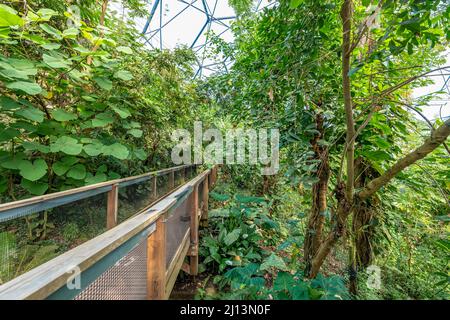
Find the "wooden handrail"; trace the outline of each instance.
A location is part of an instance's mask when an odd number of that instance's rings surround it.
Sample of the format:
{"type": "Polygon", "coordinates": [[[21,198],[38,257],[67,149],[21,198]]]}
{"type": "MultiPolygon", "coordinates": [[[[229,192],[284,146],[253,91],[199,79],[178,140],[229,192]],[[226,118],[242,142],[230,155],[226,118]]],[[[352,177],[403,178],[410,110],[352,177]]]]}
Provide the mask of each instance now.
{"type": "MultiPolygon", "coordinates": [[[[2,213],[13,209],[17,209],[47,201],[62,198],[71,195],[81,194],[85,192],[100,189],[107,188],[103,192],[107,192],[112,190],[113,186],[122,184],[127,182],[134,181],[147,177],[151,180],[151,177],[155,177],[160,176],[167,173],[174,172],[179,170],[183,170],[187,167],[196,166],[194,165],[184,165],[170,168],[151,172],[136,176],[129,177],[120,179],[111,180],[109,181],[81,187],[59,192],[52,193],[44,195],[2,204],[0,204],[0,218],[2,213]]],[[[77,200],[75,200],[69,202],[73,202],[77,200]]]]}
{"type": "Polygon", "coordinates": [[[164,214],[177,204],[181,195],[187,192],[193,192],[194,188],[209,176],[211,170],[206,170],[190,181],[160,201],[148,208],[142,210],[136,215],[117,226],[94,238],[27,272],[0,286],[0,299],[44,299],[65,285],[71,276],[68,271],[76,267],[82,272],[93,266],[101,259],[128,241],[134,236],[146,229],[155,226],[155,222],[164,214]]]}

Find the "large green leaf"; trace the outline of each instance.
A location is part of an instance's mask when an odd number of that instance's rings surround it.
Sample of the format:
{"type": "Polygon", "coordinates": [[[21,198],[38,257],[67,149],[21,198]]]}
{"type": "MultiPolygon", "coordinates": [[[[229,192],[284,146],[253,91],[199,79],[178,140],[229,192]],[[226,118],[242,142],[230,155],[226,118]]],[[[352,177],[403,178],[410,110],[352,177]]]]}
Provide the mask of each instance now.
{"type": "Polygon", "coordinates": [[[0,59],[0,75],[11,80],[17,79],[24,80],[28,80],[28,76],[33,76],[37,74],[37,70],[32,62],[28,60],[8,58],[9,59],[0,59]]]}
{"type": "Polygon", "coordinates": [[[17,79],[28,80],[28,74],[24,71],[19,70],[15,68],[7,63],[0,61],[0,75],[11,80],[17,79]]]}
{"type": "Polygon", "coordinates": [[[62,33],[57,29],[45,23],[41,24],[40,23],[40,28],[50,35],[57,39],[62,39],[62,33]]]}
{"type": "Polygon", "coordinates": [[[308,300],[310,299],[309,294],[309,287],[306,283],[302,282],[298,283],[297,283],[289,289],[290,292],[293,300],[308,300]]]}
{"type": "Polygon", "coordinates": [[[18,168],[20,171],[20,175],[24,178],[31,181],[36,181],[43,177],[47,173],[48,167],[46,162],[42,159],[38,159],[33,162],[26,160],[19,161],[18,168]]]}
{"type": "Polygon", "coordinates": [[[43,153],[47,153],[50,152],[50,148],[47,146],[46,146],[34,141],[26,141],[22,143],[22,145],[24,148],[24,149],[33,151],[36,150],[43,153]]]}
{"type": "Polygon", "coordinates": [[[73,120],[77,119],[77,116],[74,114],[66,111],[62,109],[53,109],[51,113],[54,119],[61,122],[73,120]]]}
{"type": "Polygon", "coordinates": [[[86,185],[89,185],[103,182],[107,181],[107,177],[105,173],[97,173],[95,176],[90,173],[88,173],[85,180],[86,185]]]}
{"type": "Polygon", "coordinates": [[[71,61],[59,56],[48,55],[44,53],[43,56],[43,61],[49,66],[53,68],[55,68],[66,69],[70,67],[71,63],[71,61]]]}
{"type": "Polygon", "coordinates": [[[30,181],[26,179],[22,179],[21,184],[21,186],[32,194],[35,195],[42,195],[48,190],[48,186],[49,187],[47,183],[35,181],[30,181]]]}
{"type": "Polygon", "coordinates": [[[96,141],[92,142],[94,143],[84,145],[84,151],[90,156],[96,156],[100,155],[103,151],[103,146],[104,145],[96,141]]]}
{"type": "Polygon", "coordinates": [[[227,234],[224,238],[224,243],[228,246],[229,246],[234,243],[238,239],[241,232],[241,229],[237,228],[238,229],[235,229],[231,232],[227,234]]]}
{"type": "Polygon", "coordinates": [[[6,84],[6,87],[12,90],[17,91],[22,91],[30,95],[36,95],[42,92],[42,88],[36,83],[32,82],[20,81],[15,81],[17,82],[13,82],[6,84]]]}
{"type": "Polygon", "coordinates": [[[95,118],[92,121],[92,126],[95,127],[103,127],[108,125],[114,123],[114,119],[113,115],[108,112],[104,112],[104,113],[97,114],[95,118]]]}
{"type": "Polygon", "coordinates": [[[12,8],[3,4],[0,4],[0,27],[1,27],[22,26],[24,23],[23,19],[18,16],[16,11],[12,8]]]}
{"type": "Polygon", "coordinates": [[[384,151],[378,150],[374,151],[367,151],[363,152],[363,155],[367,157],[369,159],[375,161],[379,161],[388,160],[392,158],[392,156],[388,153],[384,151]]]}
{"type": "Polygon", "coordinates": [[[135,151],[134,149],[134,154],[136,158],[143,161],[147,159],[147,152],[146,154],[145,150],[141,149],[136,149],[135,151]]]}
{"type": "Polygon", "coordinates": [[[0,161],[0,166],[4,168],[14,170],[18,170],[19,163],[24,159],[24,154],[22,153],[18,153],[20,154],[16,154],[13,156],[9,156],[4,159],[1,160],[3,161],[0,161]]]}
{"type": "Polygon", "coordinates": [[[112,81],[105,77],[95,77],[94,80],[98,85],[101,88],[107,91],[110,91],[112,88],[112,81]]]}
{"type": "Polygon", "coordinates": [[[302,2],[303,4],[305,0],[291,0],[290,3],[290,7],[294,9],[295,8],[296,8],[302,4],[302,2]]]}
{"type": "Polygon", "coordinates": [[[108,146],[104,146],[103,149],[103,153],[106,155],[110,155],[115,157],[121,160],[124,160],[128,158],[129,152],[126,146],[123,145],[119,143],[115,143],[113,144],[108,146]]]}
{"type": "Polygon", "coordinates": [[[230,198],[230,196],[225,194],[220,194],[216,192],[211,192],[210,195],[214,200],[224,202],[229,200],[230,198]]]}
{"type": "Polygon", "coordinates": [[[287,271],[288,269],[283,259],[275,254],[276,253],[272,253],[269,257],[265,259],[263,263],[261,265],[260,270],[268,270],[271,268],[275,268],[280,270],[287,271]]]}
{"type": "Polygon", "coordinates": [[[127,54],[133,54],[133,50],[129,47],[123,46],[118,46],[117,49],[120,52],[127,54]]]}
{"type": "Polygon", "coordinates": [[[29,76],[33,76],[37,74],[37,69],[35,65],[31,60],[27,59],[8,58],[7,61],[12,67],[13,65],[15,69],[19,70],[29,76]]]}
{"type": "Polygon", "coordinates": [[[52,166],[52,168],[56,175],[61,176],[63,176],[73,165],[79,161],[80,160],[75,157],[69,156],[65,156],[67,157],[63,157],[60,161],[55,162],[52,166]]]}
{"type": "Polygon", "coordinates": [[[59,49],[61,46],[60,44],[54,43],[46,43],[42,44],[42,47],[48,50],[50,50],[50,51],[59,49]]]}
{"type": "Polygon", "coordinates": [[[141,138],[143,134],[143,131],[139,129],[130,129],[132,130],[128,130],[128,134],[132,135],[132,136],[137,138],[141,138]]]}
{"type": "Polygon", "coordinates": [[[36,108],[32,107],[26,107],[24,108],[19,110],[15,112],[15,115],[33,121],[41,123],[44,119],[44,112],[36,108]]]}
{"type": "Polygon", "coordinates": [[[38,10],[37,13],[39,16],[41,20],[45,20],[47,21],[52,17],[57,15],[59,14],[55,11],[51,9],[47,8],[42,8],[38,10]]]}
{"type": "Polygon", "coordinates": [[[83,146],[83,145],[78,143],[78,140],[71,137],[65,136],[63,136],[58,138],[55,142],[53,142],[50,146],[52,152],[62,152],[69,155],[77,155],[81,153],[83,146]]]}
{"type": "Polygon", "coordinates": [[[125,81],[128,81],[133,79],[133,74],[132,76],[131,72],[124,70],[120,70],[114,74],[114,77],[125,81]]]}
{"type": "Polygon", "coordinates": [[[112,106],[111,108],[123,119],[130,117],[131,115],[130,111],[127,109],[122,107],[112,106]]]}
{"type": "Polygon", "coordinates": [[[69,29],[64,30],[62,34],[64,38],[76,39],[80,31],[76,28],[67,28],[69,29]]]}
{"type": "Polygon", "coordinates": [[[7,141],[12,139],[20,135],[20,131],[16,129],[8,127],[2,127],[0,124],[0,141],[7,141]]]}
{"type": "Polygon", "coordinates": [[[0,109],[4,111],[6,111],[15,110],[20,108],[20,105],[14,100],[8,97],[2,96],[0,98],[0,109]]]}
{"type": "Polygon", "coordinates": [[[86,167],[82,164],[77,164],[71,168],[67,173],[67,177],[72,178],[78,180],[84,180],[86,176],[86,167]]]}
{"type": "Polygon", "coordinates": [[[265,202],[265,199],[261,197],[257,197],[240,195],[239,194],[235,196],[236,201],[242,203],[261,203],[265,202]]]}
{"type": "Polygon", "coordinates": [[[292,275],[290,273],[286,272],[279,272],[276,279],[275,280],[273,285],[273,289],[276,291],[290,291],[290,290],[293,286],[295,282],[292,275]]]}

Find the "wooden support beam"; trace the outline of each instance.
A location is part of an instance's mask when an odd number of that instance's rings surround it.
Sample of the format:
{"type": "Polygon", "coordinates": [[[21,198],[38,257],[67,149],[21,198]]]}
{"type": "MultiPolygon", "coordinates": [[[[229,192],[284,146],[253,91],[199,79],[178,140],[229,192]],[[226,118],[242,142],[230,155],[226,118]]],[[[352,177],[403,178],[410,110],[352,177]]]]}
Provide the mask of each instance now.
{"type": "Polygon", "coordinates": [[[189,257],[190,265],[190,275],[198,275],[198,242],[199,236],[198,232],[199,226],[199,221],[197,211],[198,213],[198,184],[196,184],[191,195],[189,200],[190,202],[190,241],[191,245],[190,250],[190,259],[189,257]]]}
{"type": "Polygon", "coordinates": [[[114,184],[113,186],[112,184],[112,189],[108,192],[107,199],[107,228],[108,230],[113,228],[117,225],[118,203],[118,192],[119,188],[118,184],[114,184]]]}
{"type": "Polygon", "coordinates": [[[166,298],[166,213],[163,213],[158,219],[156,223],[156,231],[148,237],[147,248],[147,298],[150,300],[162,300],[166,298]]]}
{"type": "Polygon", "coordinates": [[[166,272],[165,298],[166,300],[170,297],[173,287],[175,283],[180,270],[182,269],[184,262],[189,250],[190,246],[190,229],[188,229],[179,247],[166,272]]]}

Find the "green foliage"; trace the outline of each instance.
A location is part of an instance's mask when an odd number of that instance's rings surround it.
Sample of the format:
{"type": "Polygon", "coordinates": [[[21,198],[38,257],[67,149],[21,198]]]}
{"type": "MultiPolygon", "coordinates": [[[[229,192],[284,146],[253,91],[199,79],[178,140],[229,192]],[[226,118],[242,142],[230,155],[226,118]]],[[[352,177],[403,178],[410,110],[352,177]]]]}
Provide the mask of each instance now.
{"type": "Polygon", "coordinates": [[[78,226],[76,223],[69,223],[64,227],[63,232],[63,236],[66,241],[70,242],[75,240],[79,237],[80,233],[78,226]]]}
{"type": "MultiPolygon", "coordinates": [[[[193,58],[192,53],[185,49],[178,49],[173,52],[150,51],[138,42],[138,33],[121,20],[108,15],[103,28],[95,28],[101,8],[95,1],[87,1],[80,5],[81,15],[90,19],[77,21],[68,8],[69,2],[50,1],[29,1],[24,5],[1,5],[0,68],[0,102],[1,111],[0,124],[1,175],[14,182],[0,189],[3,194],[19,198],[67,189],[110,179],[107,174],[96,174],[96,168],[103,163],[107,166],[107,172],[116,172],[127,176],[142,173],[169,163],[166,148],[171,146],[170,134],[173,129],[181,127],[203,112],[202,106],[191,79],[192,71],[189,65],[193,58]]],[[[124,5],[137,13],[144,8],[140,1],[123,1],[124,5]]]]}
{"type": "MultiPolygon", "coordinates": [[[[325,218],[324,233],[334,226],[333,216],[341,200],[338,196],[339,182],[346,180],[346,131],[342,89],[342,24],[340,12],[342,2],[333,1],[286,0],[258,15],[245,15],[234,24],[235,40],[231,45],[216,40],[217,50],[233,57],[234,63],[228,72],[210,77],[202,88],[218,106],[218,113],[236,127],[278,128],[280,132],[281,177],[271,193],[249,168],[224,168],[239,187],[263,193],[271,203],[271,219],[279,224],[278,250],[287,252],[290,259],[282,258],[287,267],[299,269],[304,266],[294,261],[303,259],[303,243],[308,231],[304,219],[311,211],[311,202],[318,195],[313,193],[318,184],[325,157],[330,169],[327,191],[327,209],[322,213],[325,218]],[[319,116],[324,120],[320,127],[317,120],[319,116]]],[[[429,126],[417,118],[407,105],[412,104],[420,112],[436,95],[432,93],[420,99],[412,100],[412,90],[431,83],[422,73],[444,66],[450,31],[449,1],[385,1],[379,10],[371,1],[352,1],[352,40],[356,43],[351,53],[351,80],[352,112],[355,119],[355,129],[360,129],[355,140],[355,158],[362,171],[357,174],[356,193],[416,147],[430,134],[429,126]]],[[[420,299],[445,296],[448,291],[448,251],[438,249],[447,246],[441,240],[448,238],[448,227],[445,223],[448,212],[449,185],[448,152],[441,146],[426,158],[396,176],[395,181],[380,190],[369,202],[369,207],[378,213],[362,229],[371,236],[368,245],[375,255],[373,263],[381,267],[387,282],[381,290],[371,290],[361,281],[361,297],[420,299]]],[[[332,273],[344,273],[347,254],[343,254],[349,243],[343,242],[323,268],[332,273]]],[[[264,259],[272,265],[282,266],[277,253],[264,259]]],[[[350,233],[353,224],[350,220],[345,227],[350,233]]],[[[432,122],[435,128],[443,123],[438,119],[432,122]]]]}
{"type": "Polygon", "coordinates": [[[231,188],[226,183],[216,187],[216,191],[210,193],[212,204],[216,208],[209,211],[209,230],[202,230],[202,244],[200,250],[200,255],[203,259],[200,270],[214,274],[213,282],[219,289],[218,293],[209,294],[204,289],[200,289],[196,298],[203,299],[281,299],[302,300],[325,299],[350,299],[342,278],[336,276],[327,278],[320,275],[312,281],[304,278],[302,272],[293,272],[292,269],[299,269],[298,262],[288,264],[285,249],[295,242],[290,234],[286,237],[281,235],[284,229],[289,229],[287,220],[274,221],[268,214],[271,204],[265,198],[239,194],[232,196],[226,193],[231,188]],[[266,249],[273,239],[277,241],[284,239],[287,244],[284,248],[273,251],[266,249]]]}
{"type": "Polygon", "coordinates": [[[202,261],[203,268],[209,268],[222,272],[231,266],[240,266],[261,259],[262,251],[258,245],[262,240],[261,230],[262,226],[259,220],[263,217],[269,219],[265,213],[264,206],[258,199],[259,205],[253,200],[245,205],[241,202],[243,198],[246,200],[252,200],[252,198],[248,198],[237,195],[233,198],[227,195],[211,192],[212,199],[226,203],[224,207],[209,211],[209,218],[213,227],[209,235],[205,235],[202,239],[202,245],[200,249],[200,254],[206,258],[202,261]]]}

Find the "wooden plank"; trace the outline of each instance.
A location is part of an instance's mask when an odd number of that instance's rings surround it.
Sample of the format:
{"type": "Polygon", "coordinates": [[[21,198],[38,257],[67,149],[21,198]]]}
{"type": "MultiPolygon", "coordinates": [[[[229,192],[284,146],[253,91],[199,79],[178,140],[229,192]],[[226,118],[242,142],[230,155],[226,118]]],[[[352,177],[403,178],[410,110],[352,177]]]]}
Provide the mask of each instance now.
{"type": "Polygon", "coordinates": [[[184,262],[186,256],[189,249],[190,243],[190,230],[187,231],[169,267],[166,273],[166,281],[167,279],[165,290],[165,299],[169,298],[178,275],[184,262]]]}
{"type": "Polygon", "coordinates": [[[164,214],[159,217],[156,223],[156,231],[148,237],[147,248],[147,299],[152,300],[163,300],[165,297],[166,277],[165,279],[166,245],[166,215],[164,214]]]}
{"type": "Polygon", "coordinates": [[[118,203],[118,192],[119,188],[117,183],[112,186],[112,190],[108,192],[107,205],[107,230],[111,229],[117,225],[118,203]]]}

